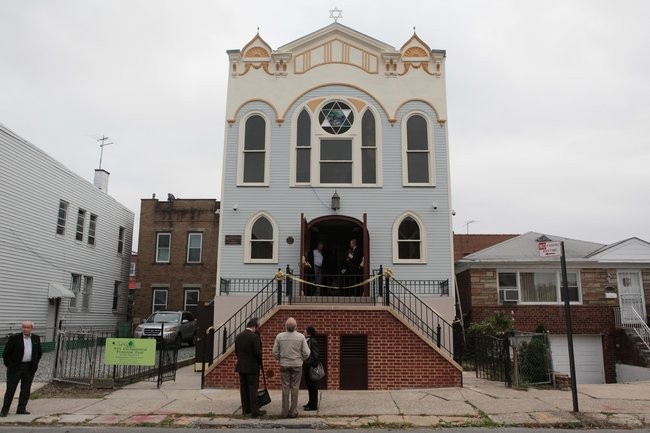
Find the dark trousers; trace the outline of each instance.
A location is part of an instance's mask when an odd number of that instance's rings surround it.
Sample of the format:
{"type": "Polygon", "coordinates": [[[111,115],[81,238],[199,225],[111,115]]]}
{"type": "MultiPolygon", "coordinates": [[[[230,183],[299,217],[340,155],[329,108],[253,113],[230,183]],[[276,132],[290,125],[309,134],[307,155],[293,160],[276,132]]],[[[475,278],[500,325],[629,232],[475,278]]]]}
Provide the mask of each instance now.
{"type": "Polygon", "coordinates": [[[255,416],[259,415],[259,409],[257,401],[259,374],[247,374],[239,373],[240,379],[240,395],[243,413],[246,414],[251,414],[255,416]]]}
{"type": "Polygon", "coordinates": [[[312,409],[318,409],[318,381],[311,381],[309,374],[309,366],[304,365],[303,368],[303,375],[305,378],[305,382],[307,387],[309,399],[307,406],[312,409]]]}
{"type": "Polygon", "coordinates": [[[34,373],[32,372],[30,363],[22,363],[17,366],[7,368],[7,378],[6,391],[2,408],[2,412],[8,412],[19,382],[20,382],[20,390],[18,406],[18,411],[25,411],[29,399],[32,381],[33,381],[34,373]]]}

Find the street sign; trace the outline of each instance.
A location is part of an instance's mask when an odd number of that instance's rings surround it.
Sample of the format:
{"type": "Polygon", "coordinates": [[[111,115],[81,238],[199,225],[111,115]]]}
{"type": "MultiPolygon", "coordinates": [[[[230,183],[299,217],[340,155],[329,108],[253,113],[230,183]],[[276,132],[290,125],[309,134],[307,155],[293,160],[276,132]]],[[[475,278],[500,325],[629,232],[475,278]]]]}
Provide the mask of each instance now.
{"type": "Polygon", "coordinates": [[[561,248],[561,242],[538,242],[538,249],[540,257],[545,257],[560,256],[562,255],[561,248]]]}

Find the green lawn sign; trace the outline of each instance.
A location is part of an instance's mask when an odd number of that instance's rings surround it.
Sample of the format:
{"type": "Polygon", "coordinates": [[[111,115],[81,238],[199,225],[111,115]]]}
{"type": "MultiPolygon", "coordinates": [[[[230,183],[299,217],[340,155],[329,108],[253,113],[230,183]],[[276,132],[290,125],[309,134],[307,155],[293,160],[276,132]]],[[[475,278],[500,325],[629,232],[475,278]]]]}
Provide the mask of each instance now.
{"type": "Polygon", "coordinates": [[[120,338],[107,338],[105,349],[105,364],[112,365],[132,365],[151,366],[155,365],[156,343],[156,339],[120,338]]]}

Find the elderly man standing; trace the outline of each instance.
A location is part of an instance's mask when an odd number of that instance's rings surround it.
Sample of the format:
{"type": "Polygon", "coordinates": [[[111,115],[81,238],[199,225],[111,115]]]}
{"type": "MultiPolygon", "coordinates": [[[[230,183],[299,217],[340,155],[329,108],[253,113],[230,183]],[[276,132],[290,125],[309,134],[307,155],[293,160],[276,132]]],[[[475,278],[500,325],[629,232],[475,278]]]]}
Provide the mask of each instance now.
{"type": "Polygon", "coordinates": [[[274,356],[279,361],[280,366],[282,389],[282,411],[281,416],[295,418],[298,416],[297,409],[299,388],[302,372],[302,364],[310,356],[310,350],[303,334],[296,332],[297,322],[293,317],[287,319],[285,326],[287,331],[279,333],[276,337],[272,351],[274,356]]]}
{"type": "Polygon", "coordinates": [[[7,368],[7,381],[3,404],[0,414],[1,418],[7,416],[12,401],[19,382],[20,382],[20,391],[17,410],[16,414],[29,414],[26,408],[30,395],[32,381],[42,355],[40,339],[38,335],[32,334],[33,324],[30,320],[22,322],[22,332],[10,336],[4,349],[3,358],[4,364],[7,368]]]}

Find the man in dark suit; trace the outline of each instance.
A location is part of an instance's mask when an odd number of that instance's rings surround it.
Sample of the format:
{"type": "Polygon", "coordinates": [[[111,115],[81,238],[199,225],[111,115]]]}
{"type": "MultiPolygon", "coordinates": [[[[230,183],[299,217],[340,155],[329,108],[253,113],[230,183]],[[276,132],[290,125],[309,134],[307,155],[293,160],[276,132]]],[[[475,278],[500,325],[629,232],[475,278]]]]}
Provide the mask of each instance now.
{"type": "Polygon", "coordinates": [[[260,410],[257,401],[259,378],[259,371],[262,364],[262,353],[261,340],[258,332],[259,326],[258,319],[254,318],[247,323],[247,328],[236,337],[235,342],[235,352],[237,357],[236,370],[239,374],[240,380],[240,395],[243,413],[245,415],[250,415],[254,418],[264,415],[266,411],[260,410]]]}
{"type": "Polygon", "coordinates": [[[5,347],[3,355],[3,360],[4,364],[7,368],[7,378],[6,391],[2,408],[0,412],[1,417],[7,416],[12,401],[19,382],[20,382],[20,392],[17,410],[16,414],[29,414],[26,408],[30,395],[31,385],[40,360],[42,355],[40,340],[39,336],[32,333],[34,324],[30,321],[24,321],[22,324],[22,333],[13,334],[9,338],[5,347]]]}
{"type": "MultiPolygon", "coordinates": [[[[348,253],[346,257],[346,261],[347,287],[352,286],[361,282],[361,274],[362,252],[357,243],[357,239],[352,238],[350,241],[348,253]]],[[[355,287],[347,290],[351,296],[359,296],[361,293],[361,287],[355,287]]]]}

